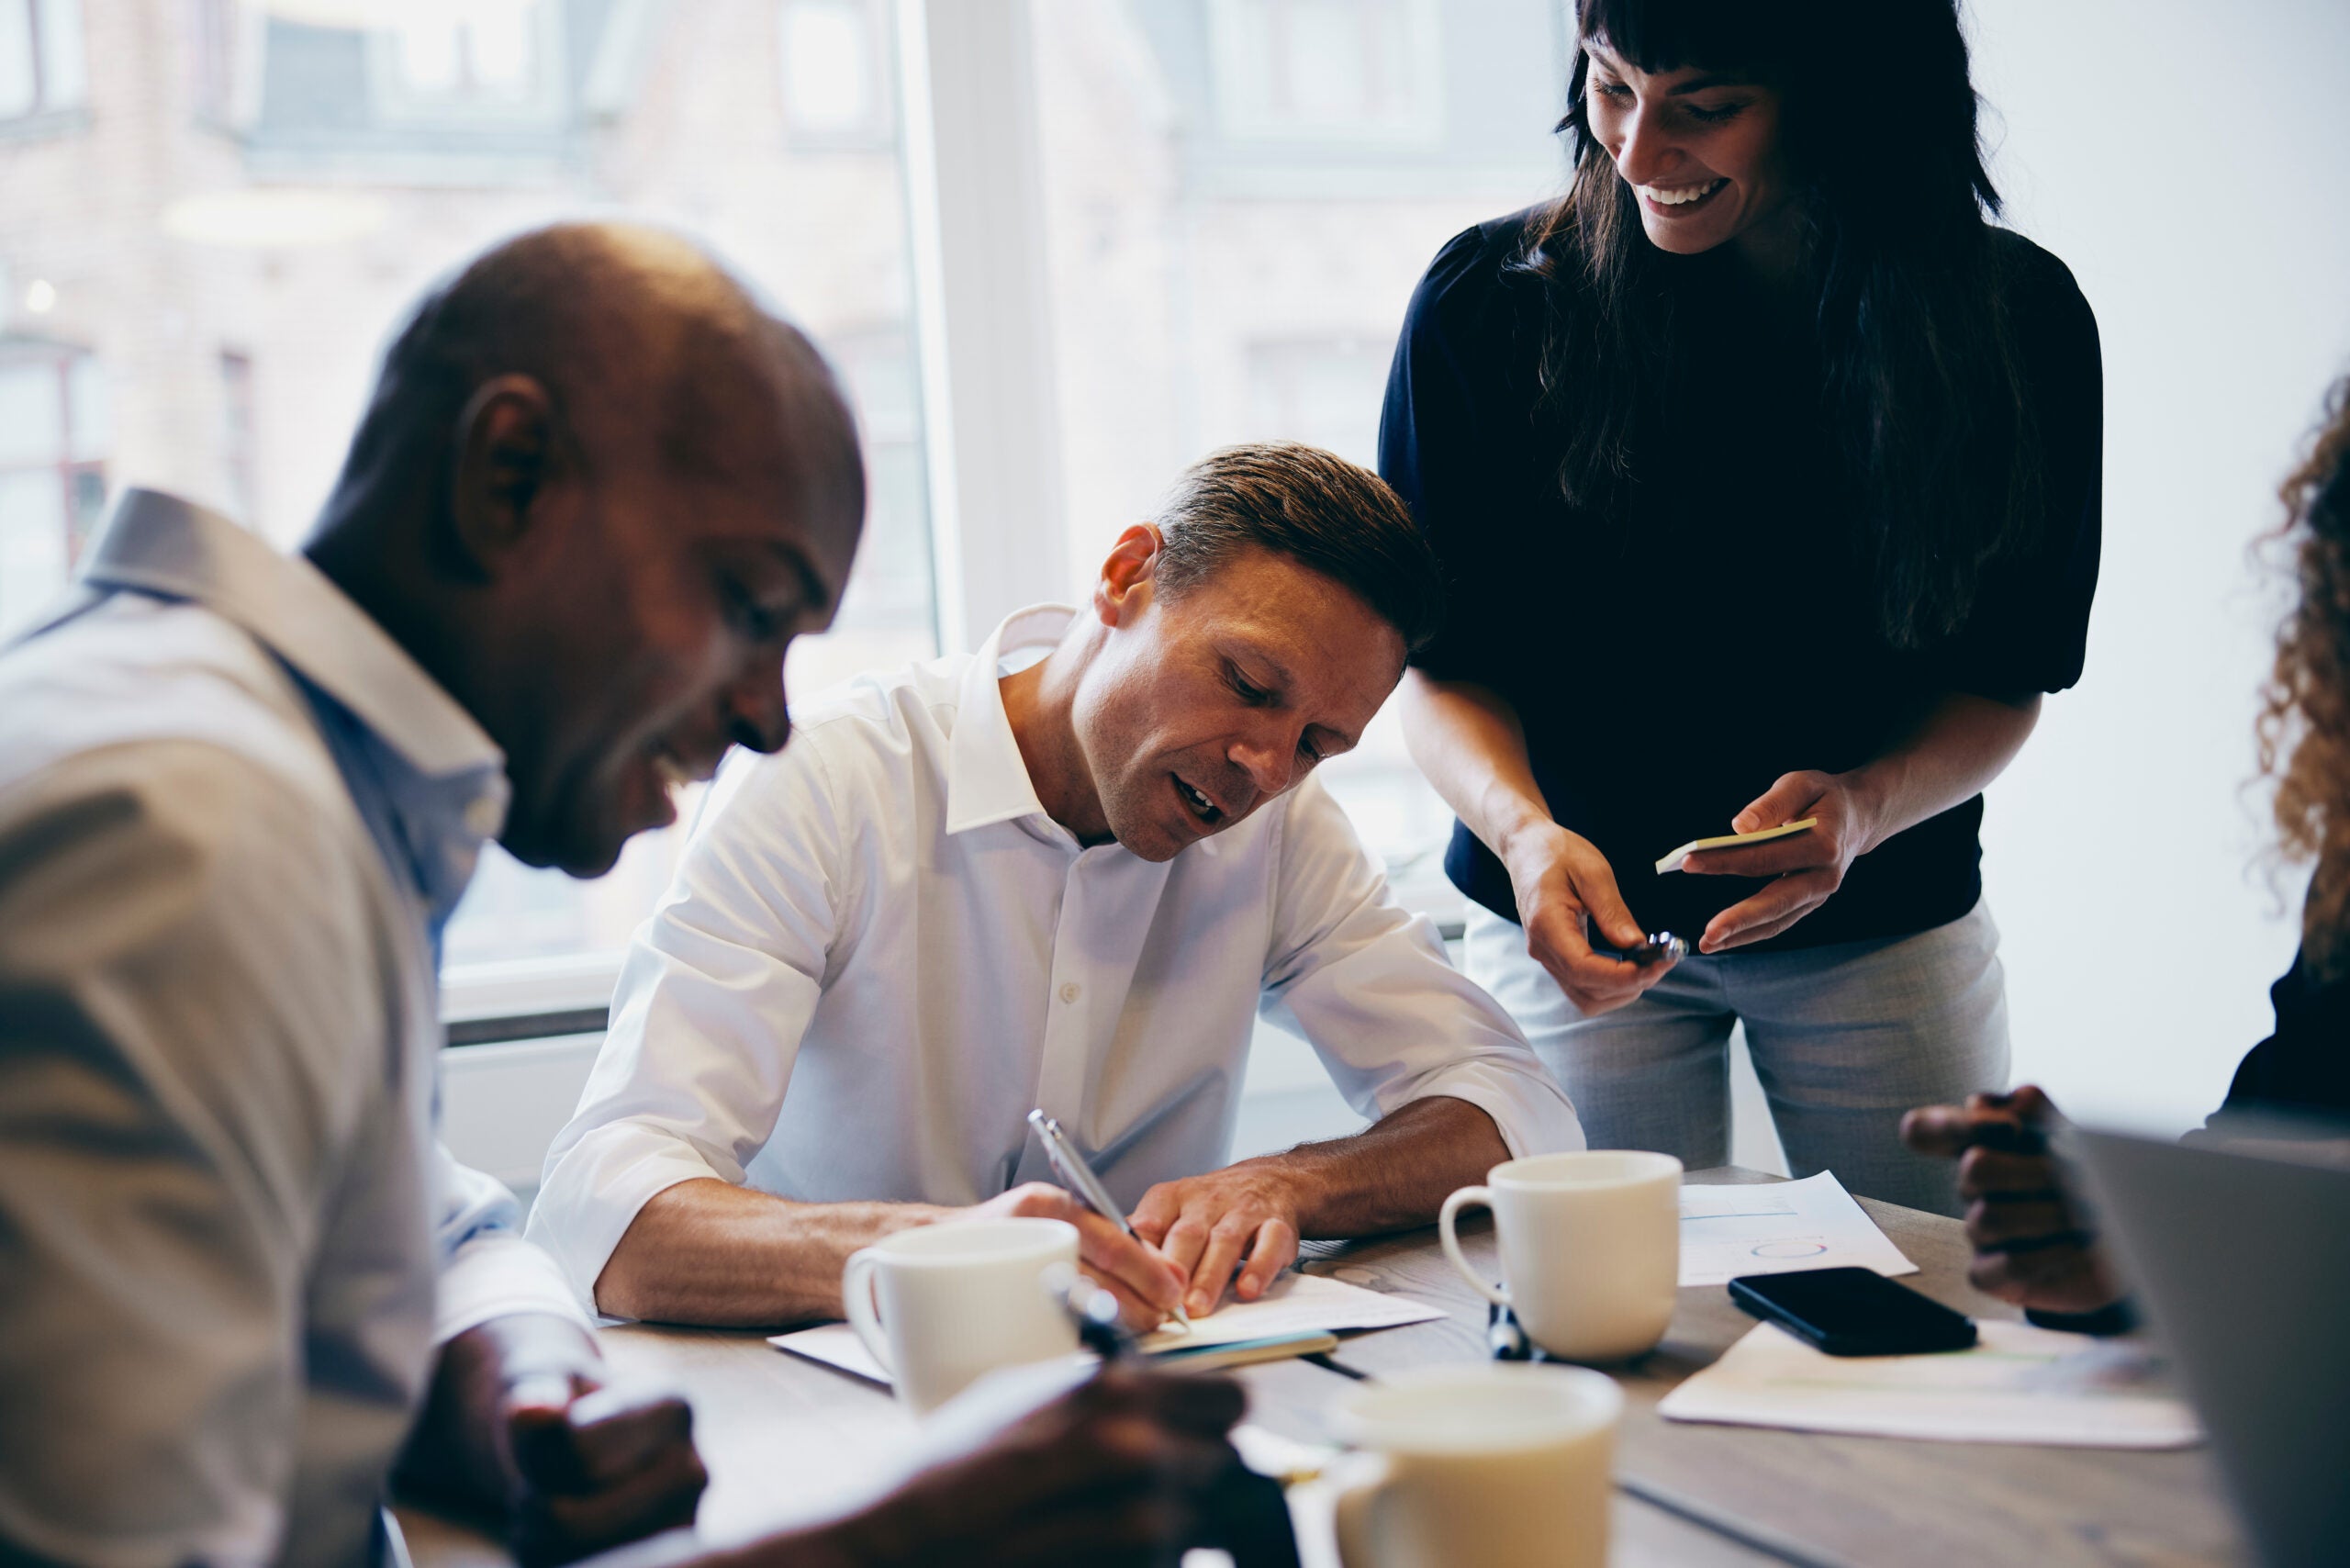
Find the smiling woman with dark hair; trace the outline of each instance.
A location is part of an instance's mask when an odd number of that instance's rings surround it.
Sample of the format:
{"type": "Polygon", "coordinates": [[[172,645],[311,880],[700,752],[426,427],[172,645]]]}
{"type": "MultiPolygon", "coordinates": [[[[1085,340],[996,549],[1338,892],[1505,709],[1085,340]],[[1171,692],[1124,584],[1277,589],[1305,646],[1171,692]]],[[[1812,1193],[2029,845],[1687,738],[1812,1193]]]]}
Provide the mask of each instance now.
{"type": "Polygon", "coordinates": [[[1964,42],[1952,0],[1581,0],[1567,118],[1574,177],[1559,201],[1470,229],[1440,252],[1412,302],[1387,391],[1381,464],[1443,559],[1451,597],[1444,633],[1416,657],[1404,711],[1416,757],[1460,817],[1447,868],[1472,901],[1470,970],[1509,1005],[1575,1101],[1595,1145],[1662,1148],[1700,1166],[1727,1159],[1727,1039],[1741,1022],[1794,1169],[1834,1168],[1856,1190],[1937,1210],[1953,1206],[1949,1171],[1903,1152],[1895,1132],[1905,1105],[2002,1084],[2009,1061],[2003,981],[1979,873],[1982,792],[2029,737],[2042,696],[2078,679],[2098,560],[2101,379],[2095,320],[2063,263],[1991,220],[1999,200],[1981,158],[1964,42]],[[1675,843],[1814,818],[1816,827],[1767,845],[1695,855],[1679,876],[1649,868],[1675,843]],[[1615,958],[1660,928],[1695,942],[1687,960],[1615,958]]]}

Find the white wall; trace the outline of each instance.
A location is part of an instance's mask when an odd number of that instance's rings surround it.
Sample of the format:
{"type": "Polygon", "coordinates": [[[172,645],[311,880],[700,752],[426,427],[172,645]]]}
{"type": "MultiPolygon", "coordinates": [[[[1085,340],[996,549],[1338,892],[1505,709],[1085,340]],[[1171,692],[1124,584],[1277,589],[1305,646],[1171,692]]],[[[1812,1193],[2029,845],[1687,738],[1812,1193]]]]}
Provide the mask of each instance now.
{"type": "Polygon", "coordinates": [[[2266,988],[2295,948],[2300,879],[2287,878],[2280,908],[2255,858],[2266,841],[2266,795],[2243,789],[2254,770],[2251,729],[2271,620],[2244,547],[2279,516],[2274,494],[2330,380],[2350,367],[2350,13],[2344,0],[2264,0],[2224,7],[2188,0],[1970,0],[1978,87],[1994,109],[1995,169],[2016,226],[2069,263],[2100,321],[2106,366],[2105,555],[2083,684],[2048,704],[2039,734],[1990,796],[1986,871],[2009,968],[2018,1077],[2040,1079],[2074,1111],[2184,1127],[2217,1105],[2237,1058],[2267,1031],[2266,988]]]}

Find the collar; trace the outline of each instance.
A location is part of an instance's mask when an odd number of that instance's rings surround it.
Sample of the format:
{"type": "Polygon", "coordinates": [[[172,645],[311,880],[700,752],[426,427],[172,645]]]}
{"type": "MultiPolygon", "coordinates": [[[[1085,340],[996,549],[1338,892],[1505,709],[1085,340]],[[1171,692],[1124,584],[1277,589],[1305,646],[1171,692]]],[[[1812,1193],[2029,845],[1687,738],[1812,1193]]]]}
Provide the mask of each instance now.
{"type": "Polygon", "coordinates": [[[1001,622],[962,674],[958,691],[957,714],[948,747],[946,833],[953,834],[1032,815],[1046,816],[1003,707],[999,671],[1004,655],[1024,648],[1058,644],[1078,614],[1072,607],[1047,604],[1019,610],[1001,622]]]}
{"type": "Polygon", "coordinates": [[[219,514],[162,492],[132,487],[118,501],[81,576],[93,588],[131,589],[200,603],[252,633],[303,678],[340,703],[419,773],[434,778],[490,768],[502,776],[503,754],[469,714],[397,643],[305,558],[280,554],[253,533],[219,514]]]}
{"type": "Polygon", "coordinates": [[[323,739],[386,865],[415,891],[437,953],[440,933],[470,882],[483,844],[502,828],[509,794],[501,752],[467,712],[372,619],[304,557],[282,554],[227,518],[156,491],[126,491],[81,578],[87,591],[130,590],[199,604],[252,635],[289,670],[308,700],[323,739]]]}

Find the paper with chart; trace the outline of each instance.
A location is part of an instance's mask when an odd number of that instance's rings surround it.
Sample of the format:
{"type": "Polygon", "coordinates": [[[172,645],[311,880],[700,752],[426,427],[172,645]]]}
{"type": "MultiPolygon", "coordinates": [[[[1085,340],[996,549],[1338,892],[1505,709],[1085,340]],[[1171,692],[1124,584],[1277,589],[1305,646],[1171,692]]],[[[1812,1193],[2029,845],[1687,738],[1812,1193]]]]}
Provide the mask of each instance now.
{"type": "Polygon", "coordinates": [[[1736,1276],[1844,1266],[1864,1267],[1887,1277],[1919,1271],[1850,1196],[1831,1172],[1823,1171],[1803,1181],[1754,1185],[1683,1185],[1681,1192],[1681,1286],[1721,1285],[1736,1276]]]}
{"type": "MultiPolygon", "coordinates": [[[[1143,1337],[1138,1347],[1146,1354],[1191,1347],[1216,1345],[1303,1331],[1347,1331],[1386,1327],[1433,1320],[1444,1316],[1443,1311],[1406,1298],[1381,1294],[1322,1276],[1290,1272],[1281,1275],[1256,1303],[1228,1301],[1214,1313],[1196,1319],[1189,1333],[1175,1326],[1143,1337]]],[[[890,1382],[888,1373],[846,1323],[834,1323],[771,1337],[769,1344],[881,1383],[890,1382]]]]}
{"type": "Polygon", "coordinates": [[[2192,1411],[2172,1392],[2161,1365],[2136,1344],[2052,1331],[2016,1322],[1985,1320],[1977,1324],[1982,1341],[1973,1350],[1912,1356],[1833,1357],[1818,1351],[1771,1324],[1759,1325],[1710,1366],[1687,1379],[1660,1401],[1659,1412],[1668,1418],[1920,1439],[2136,1449],[2179,1448],[2200,1440],[2192,1411]]]}

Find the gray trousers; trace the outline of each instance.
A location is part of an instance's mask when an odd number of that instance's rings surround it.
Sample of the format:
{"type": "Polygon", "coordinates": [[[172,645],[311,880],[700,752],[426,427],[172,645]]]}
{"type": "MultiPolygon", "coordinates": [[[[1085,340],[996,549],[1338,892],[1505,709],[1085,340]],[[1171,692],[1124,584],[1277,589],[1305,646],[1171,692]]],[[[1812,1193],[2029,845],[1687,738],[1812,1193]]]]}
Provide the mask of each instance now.
{"type": "Polygon", "coordinates": [[[1907,1108],[2006,1087],[2010,1047],[1997,928],[1984,902],[1963,918],[1917,935],[1779,953],[1692,956],[1638,1000],[1620,1009],[1586,1018],[1527,951],[1522,928],[1472,905],[1466,928],[1466,972],[1510,1011],[1575,1105],[1592,1146],[1673,1153],[1693,1170],[1727,1163],[1729,1150],[1729,1033],[1740,1023],[1794,1176],[1829,1170],[1852,1192],[1942,1214],[1958,1213],[1953,1163],[1910,1155],[1899,1143],[1897,1126],[1907,1108]]]}

